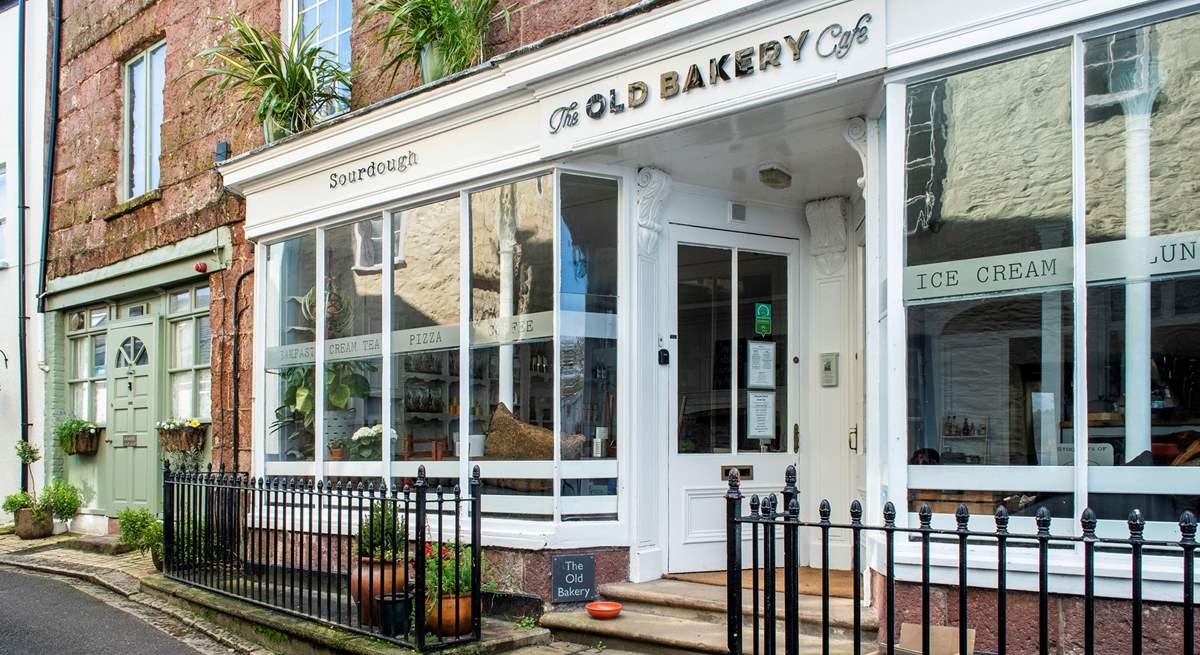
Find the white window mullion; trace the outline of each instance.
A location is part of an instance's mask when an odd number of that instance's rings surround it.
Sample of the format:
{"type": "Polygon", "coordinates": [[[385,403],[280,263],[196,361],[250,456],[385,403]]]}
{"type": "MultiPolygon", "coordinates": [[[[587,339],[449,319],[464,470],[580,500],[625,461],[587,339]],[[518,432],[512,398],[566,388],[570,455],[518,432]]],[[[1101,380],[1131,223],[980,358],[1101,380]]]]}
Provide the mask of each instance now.
{"type": "MultiPolygon", "coordinates": [[[[1072,433],[1074,448],[1074,517],[1078,518],[1088,503],[1088,444],[1087,333],[1086,206],[1086,163],[1084,157],[1084,55],[1082,39],[1077,35],[1072,40],[1071,97],[1072,159],[1072,227],[1073,257],[1073,347],[1074,351],[1072,433]]],[[[1077,521],[1072,521],[1076,534],[1081,533],[1081,527],[1077,521]]]]}
{"type": "Polygon", "coordinates": [[[324,228],[316,230],[315,262],[316,298],[316,322],[314,339],[315,351],[315,363],[314,380],[315,388],[314,415],[314,457],[315,479],[319,481],[325,478],[324,464],[325,364],[326,303],[325,264],[326,233],[324,228]]]}
{"type": "Polygon", "coordinates": [[[382,421],[383,429],[381,455],[383,460],[382,465],[385,481],[391,485],[390,465],[393,459],[393,447],[391,435],[394,429],[392,399],[393,372],[392,368],[393,358],[392,354],[393,346],[392,312],[394,277],[393,268],[394,264],[392,231],[395,212],[384,211],[382,217],[382,275],[383,279],[382,292],[382,317],[381,324],[382,338],[381,383],[382,421]]]}
{"type": "Polygon", "coordinates": [[[905,204],[904,171],[906,124],[906,84],[889,82],[886,87],[886,124],[885,128],[888,178],[899,182],[887,185],[887,193],[883,244],[886,249],[886,309],[887,343],[883,345],[889,353],[887,370],[882,372],[888,388],[888,424],[886,428],[889,468],[887,496],[897,507],[897,524],[903,527],[908,525],[907,499],[908,491],[907,445],[908,429],[906,374],[907,360],[907,340],[903,296],[904,241],[905,235],[904,215],[905,204]]]}
{"type": "Polygon", "coordinates": [[[459,366],[458,413],[459,429],[457,449],[459,464],[460,488],[470,493],[469,480],[472,469],[470,458],[471,407],[474,401],[474,385],[471,379],[471,254],[470,197],[468,192],[464,190],[459,193],[460,214],[459,219],[460,250],[459,255],[460,296],[459,301],[459,366]]]}
{"type": "Polygon", "coordinates": [[[554,206],[552,232],[553,272],[552,278],[553,290],[552,298],[553,318],[552,342],[554,369],[552,373],[552,391],[553,405],[552,414],[553,436],[553,464],[552,483],[553,505],[553,520],[557,522],[561,521],[561,446],[562,422],[561,409],[562,405],[561,390],[561,286],[561,200],[562,188],[560,171],[555,168],[553,180],[553,200],[554,206]]]}

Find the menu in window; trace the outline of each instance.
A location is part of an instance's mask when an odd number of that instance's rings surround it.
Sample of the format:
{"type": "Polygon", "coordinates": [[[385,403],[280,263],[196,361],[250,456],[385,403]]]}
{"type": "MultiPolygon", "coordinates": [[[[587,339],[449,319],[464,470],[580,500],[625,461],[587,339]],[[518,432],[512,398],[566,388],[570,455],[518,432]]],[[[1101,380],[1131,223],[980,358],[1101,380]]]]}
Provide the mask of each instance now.
{"type": "Polygon", "coordinates": [[[775,389],[775,343],[770,341],[747,341],[746,389],[775,389]]]}
{"type": "Polygon", "coordinates": [[[747,435],[749,439],[766,440],[775,439],[775,391],[747,391],[746,402],[747,426],[747,435]]]}

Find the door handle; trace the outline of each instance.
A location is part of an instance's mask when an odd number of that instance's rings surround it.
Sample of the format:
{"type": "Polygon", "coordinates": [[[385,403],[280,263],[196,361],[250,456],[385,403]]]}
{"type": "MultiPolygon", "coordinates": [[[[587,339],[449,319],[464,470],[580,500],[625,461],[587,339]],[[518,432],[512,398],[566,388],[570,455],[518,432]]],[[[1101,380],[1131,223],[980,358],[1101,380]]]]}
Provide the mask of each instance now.
{"type": "Polygon", "coordinates": [[[858,428],[856,424],[848,433],[848,445],[849,449],[857,453],[858,451],[858,428]]]}
{"type": "Polygon", "coordinates": [[[793,425],[792,442],[793,440],[792,449],[794,453],[798,453],[799,449],[799,430],[798,423],[794,423],[793,425]]]}

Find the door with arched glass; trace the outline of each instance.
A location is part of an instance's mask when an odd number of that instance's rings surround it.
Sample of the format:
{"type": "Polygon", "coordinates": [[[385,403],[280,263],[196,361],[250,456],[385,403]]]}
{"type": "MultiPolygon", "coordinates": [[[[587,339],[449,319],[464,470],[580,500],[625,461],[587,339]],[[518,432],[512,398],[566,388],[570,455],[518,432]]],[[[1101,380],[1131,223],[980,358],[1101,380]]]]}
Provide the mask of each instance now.
{"type": "Polygon", "coordinates": [[[158,481],[159,477],[158,446],[153,419],[157,402],[157,323],[152,320],[112,326],[108,337],[110,345],[108,375],[109,421],[105,446],[105,479],[101,482],[108,497],[109,514],[114,515],[129,507],[146,507],[155,512],[159,509],[158,481]]]}

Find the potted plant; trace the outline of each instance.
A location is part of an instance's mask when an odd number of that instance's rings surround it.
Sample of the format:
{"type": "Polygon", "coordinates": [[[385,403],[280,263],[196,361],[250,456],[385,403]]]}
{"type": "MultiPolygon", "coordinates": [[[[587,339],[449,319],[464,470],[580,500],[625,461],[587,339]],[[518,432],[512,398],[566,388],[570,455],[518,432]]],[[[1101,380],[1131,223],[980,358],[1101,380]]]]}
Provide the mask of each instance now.
{"type": "Polygon", "coordinates": [[[63,480],[59,479],[49,483],[41,494],[40,503],[52,517],[61,523],[55,527],[54,532],[65,532],[67,528],[66,522],[72,519],[78,512],[83,505],[82,495],[77,488],[63,480]]]}
{"type": "Polygon", "coordinates": [[[200,52],[207,64],[202,75],[192,86],[193,90],[211,79],[217,80],[215,87],[219,93],[240,89],[243,106],[255,105],[255,118],[263,124],[265,141],[269,142],[308,129],[331,111],[348,105],[351,75],[316,42],[317,32],[303,33],[298,20],[286,44],[273,30],[259,28],[235,16],[228,18],[229,28],[217,44],[200,52]]]}
{"type": "Polygon", "coordinates": [[[206,432],[206,428],[198,418],[177,418],[173,417],[156,423],[161,449],[166,453],[189,452],[197,452],[203,449],[206,432]]]}
{"type": "Polygon", "coordinates": [[[26,470],[31,489],[27,492],[23,491],[12,494],[6,497],[2,507],[5,512],[14,514],[15,522],[15,533],[22,539],[37,539],[49,536],[53,531],[53,518],[47,507],[38,499],[32,465],[41,459],[40,449],[26,441],[17,441],[16,450],[18,459],[26,470]]]}
{"type": "Polygon", "coordinates": [[[94,455],[98,449],[102,428],[93,423],[77,418],[72,417],[67,419],[58,425],[54,431],[54,436],[62,451],[71,455],[94,455]]]}
{"type": "Polygon", "coordinates": [[[346,453],[346,448],[350,440],[341,434],[336,436],[331,436],[328,440],[329,459],[332,461],[341,461],[345,459],[346,453]]]}
{"type": "Polygon", "coordinates": [[[411,62],[420,70],[423,83],[428,83],[482,63],[488,58],[487,39],[492,21],[504,19],[507,29],[510,9],[495,10],[499,0],[374,0],[366,6],[362,13],[362,23],[375,16],[383,16],[383,25],[375,37],[392,56],[384,66],[394,76],[405,63],[411,62]]]}
{"type": "Polygon", "coordinates": [[[350,438],[354,456],[360,460],[371,460],[378,459],[381,453],[383,427],[380,423],[373,426],[364,426],[357,429],[350,438]]]}
{"type": "Polygon", "coordinates": [[[355,540],[359,561],[353,564],[350,573],[350,593],[359,606],[360,619],[364,624],[373,625],[378,624],[379,610],[379,597],[402,591],[406,588],[407,572],[401,561],[401,552],[407,538],[407,520],[396,505],[375,501],[367,514],[361,521],[355,540]]]}
{"type": "Polygon", "coordinates": [[[149,553],[155,567],[159,572],[163,570],[162,552],[163,536],[163,525],[148,508],[126,508],[117,516],[121,532],[117,542],[134,547],[144,556],[149,553]]]}
{"type": "Polygon", "coordinates": [[[469,544],[455,543],[437,545],[425,544],[426,628],[432,633],[448,637],[460,636],[473,630],[472,558],[469,544]]]}

